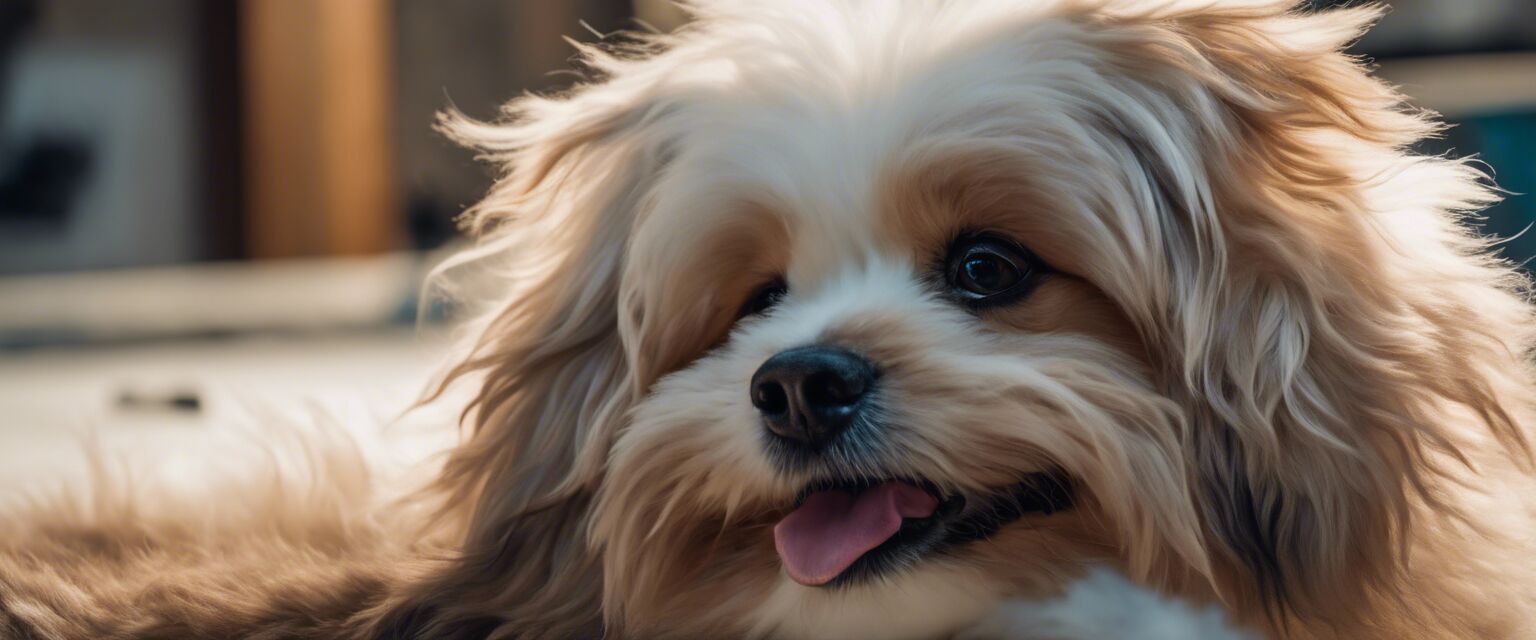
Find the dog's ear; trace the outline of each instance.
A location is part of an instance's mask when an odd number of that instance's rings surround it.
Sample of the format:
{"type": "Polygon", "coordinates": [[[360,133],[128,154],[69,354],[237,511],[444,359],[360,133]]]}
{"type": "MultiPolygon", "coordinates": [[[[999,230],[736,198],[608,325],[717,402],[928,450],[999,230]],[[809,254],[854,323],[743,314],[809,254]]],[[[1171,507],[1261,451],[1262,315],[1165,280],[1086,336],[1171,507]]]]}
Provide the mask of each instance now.
{"type": "Polygon", "coordinates": [[[1466,473],[1467,442],[1490,441],[1520,453],[1526,446],[1512,417],[1530,378],[1522,357],[1531,343],[1530,311],[1512,290],[1521,283],[1510,265],[1483,255],[1488,245],[1460,225],[1457,216],[1491,201],[1478,173],[1463,162],[1412,155],[1406,147],[1436,130],[1432,119],[1403,107],[1401,97],[1341,50],[1380,14],[1370,7],[1323,13],[1293,12],[1286,2],[1246,2],[1129,18],[1123,27],[1126,71],[1173,99],[1168,129],[1191,137],[1183,143],[1143,150],[1149,173],[1160,177],[1170,279],[1157,346],[1167,385],[1191,414],[1190,457],[1219,589],[1249,610],[1323,618],[1344,605],[1356,610],[1393,595],[1424,504],[1456,517],[1440,497],[1451,473],[1466,473]]]}
{"type": "MultiPolygon", "coordinates": [[[[478,384],[478,390],[464,415],[471,431],[447,459],[434,489],[443,507],[433,527],[458,526],[464,534],[451,559],[400,597],[378,632],[434,636],[457,629],[496,629],[496,619],[520,636],[567,637],[598,634],[601,572],[585,536],[589,502],[602,474],[608,447],[638,391],[620,334],[620,279],[629,235],[651,179],[664,161],[666,141],[656,124],[668,106],[649,94],[652,76],[637,69],[614,81],[589,85],[557,98],[526,96],[509,105],[506,123],[486,124],[449,114],[442,129],[508,170],[487,198],[466,214],[469,229],[482,237],[478,246],[446,264],[449,281],[493,288],[494,303],[473,328],[474,342],[443,384],[478,384]]],[[[630,63],[588,50],[586,63],[597,68],[630,63]]]]}

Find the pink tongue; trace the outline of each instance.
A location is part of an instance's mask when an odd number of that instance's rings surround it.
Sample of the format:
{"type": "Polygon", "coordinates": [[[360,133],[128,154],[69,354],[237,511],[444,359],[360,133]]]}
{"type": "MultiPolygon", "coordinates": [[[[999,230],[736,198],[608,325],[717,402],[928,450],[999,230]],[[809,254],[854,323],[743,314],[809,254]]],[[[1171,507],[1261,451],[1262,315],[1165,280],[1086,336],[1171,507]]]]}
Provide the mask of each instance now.
{"type": "Polygon", "coordinates": [[[789,576],[798,583],[812,586],[825,584],[843,572],[861,556],[886,541],[900,529],[903,518],[923,518],[931,516],[937,508],[937,499],[926,491],[908,484],[891,481],[869,488],[856,495],[846,491],[836,490],[815,492],[806,498],[802,505],[779,522],[774,529],[776,547],[789,576]]]}

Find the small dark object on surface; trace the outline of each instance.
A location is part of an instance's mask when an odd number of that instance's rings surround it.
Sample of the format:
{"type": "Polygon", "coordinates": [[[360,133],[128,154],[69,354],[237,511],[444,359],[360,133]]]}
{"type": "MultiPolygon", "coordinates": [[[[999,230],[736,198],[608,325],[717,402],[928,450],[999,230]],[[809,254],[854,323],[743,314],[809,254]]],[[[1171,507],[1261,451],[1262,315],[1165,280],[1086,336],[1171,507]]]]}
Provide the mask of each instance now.
{"type": "Polygon", "coordinates": [[[198,393],[188,390],[183,390],[160,393],[145,393],[128,390],[119,393],[115,404],[118,409],[128,411],[157,410],[168,410],[176,412],[196,413],[202,411],[202,400],[198,393]]]}

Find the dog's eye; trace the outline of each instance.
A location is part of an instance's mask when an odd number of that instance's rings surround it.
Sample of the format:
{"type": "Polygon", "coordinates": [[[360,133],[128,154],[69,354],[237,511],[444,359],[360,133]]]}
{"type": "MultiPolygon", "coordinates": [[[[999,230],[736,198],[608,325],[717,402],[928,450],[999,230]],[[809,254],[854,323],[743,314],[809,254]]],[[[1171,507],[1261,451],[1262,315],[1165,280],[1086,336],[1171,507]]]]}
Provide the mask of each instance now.
{"type": "Polygon", "coordinates": [[[991,236],[966,236],[956,241],[950,250],[946,266],[946,277],[949,285],[957,294],[974,305],[998,304],[1012,300],[1029,291],[1038,277],[1046,271],[1043,264],[1028,250],[1012,242],[991,236]]]}
{"type": "Polygon", "coordinates": [[[757,315],[764,313],[780,302],[787,294],[787,285],[781,280],[775,280],[760,287],[742,307],[738,313],[738,318],[757,315]]]}

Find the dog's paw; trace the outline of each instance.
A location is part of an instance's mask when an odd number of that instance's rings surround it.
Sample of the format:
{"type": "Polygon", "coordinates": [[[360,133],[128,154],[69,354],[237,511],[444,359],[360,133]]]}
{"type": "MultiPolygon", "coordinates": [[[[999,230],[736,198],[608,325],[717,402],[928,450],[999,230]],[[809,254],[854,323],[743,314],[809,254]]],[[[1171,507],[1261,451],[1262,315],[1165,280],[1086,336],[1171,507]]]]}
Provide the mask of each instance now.
{"type": "Polygon", "coordinates": [[[1257,636],[1239,630],[1228,622],[1223,611],[1213,607],[1200,607],[1167,598],[1137,586],[1112,571],[1099,569],[1073,584],[1062,597],[1041,601],[1009,601],[975,626],[959,634],[955,640],[1255,640],[1257,636]]]}

